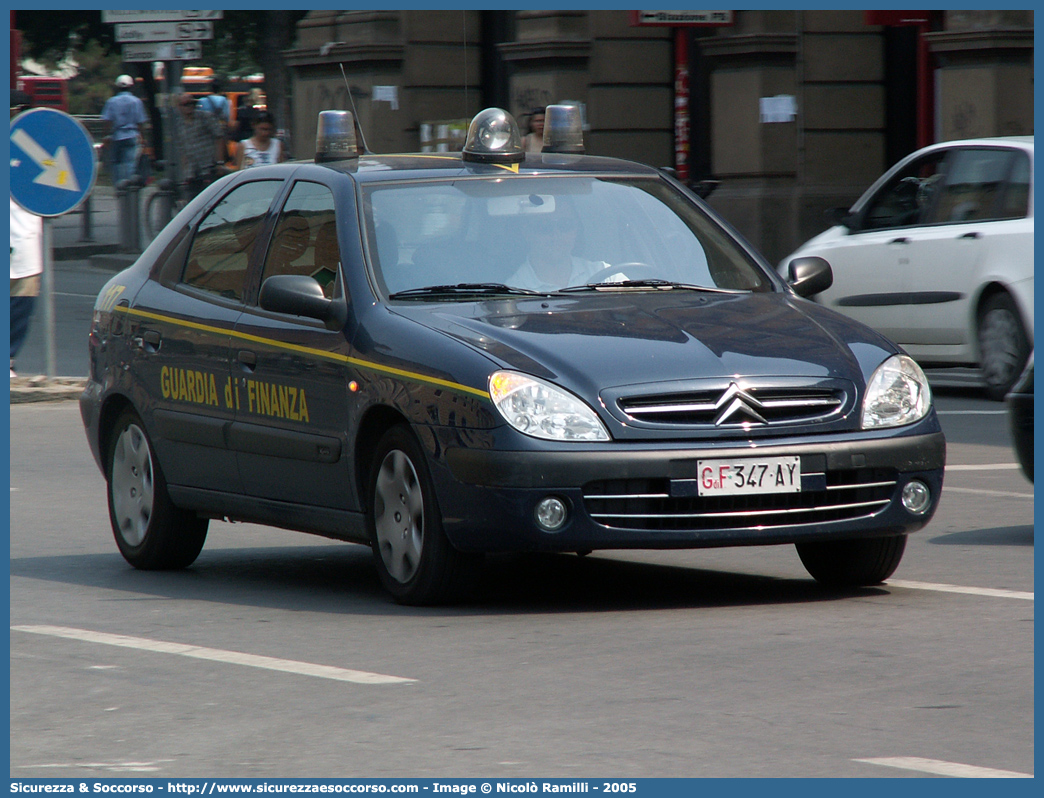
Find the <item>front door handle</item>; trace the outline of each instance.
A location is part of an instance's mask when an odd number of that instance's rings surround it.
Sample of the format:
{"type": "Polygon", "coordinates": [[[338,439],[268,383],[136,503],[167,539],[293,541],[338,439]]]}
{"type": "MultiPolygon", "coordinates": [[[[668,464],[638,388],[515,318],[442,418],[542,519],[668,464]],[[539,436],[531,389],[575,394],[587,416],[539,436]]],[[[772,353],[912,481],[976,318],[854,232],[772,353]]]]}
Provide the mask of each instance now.
{"type": "Polygon", "coordinates": [[[899,237],[890,241],[889,244],[909,244],[909,239],[905,237],[899,237]]]}
{"type": "Polygon", "coordinates": [[[981,233],[975,231],[971,231],[959,236],[960,239],[977,239],[981,238],[981,233]]]}
{"type": "Polygon", "coordinates": [[[257,358],[254,352],[246,350],[238,350],[237,357],[238,362],[248,370],[252,372],[255,368],[257,363],[257,358]]]}

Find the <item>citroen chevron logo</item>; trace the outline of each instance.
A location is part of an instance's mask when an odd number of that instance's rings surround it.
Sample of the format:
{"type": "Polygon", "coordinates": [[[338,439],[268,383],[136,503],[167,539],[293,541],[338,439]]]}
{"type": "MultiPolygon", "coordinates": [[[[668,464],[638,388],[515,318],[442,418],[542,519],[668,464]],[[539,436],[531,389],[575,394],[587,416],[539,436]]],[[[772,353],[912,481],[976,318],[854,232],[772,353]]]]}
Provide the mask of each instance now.
{"type": "MultiPolygon", "coordinates": [[[[715,421],[715,426],[720,426],[726,423],[735,416],[742,414],[747,422],[754,421],[764,424],[769,423],[759,412],[763,407],[762,403],[742,389],[733,381],[715,404],[715,410],[719,411],[715,421]]],[[[738,419],[731,422],[737,423],[738,419]]]]}

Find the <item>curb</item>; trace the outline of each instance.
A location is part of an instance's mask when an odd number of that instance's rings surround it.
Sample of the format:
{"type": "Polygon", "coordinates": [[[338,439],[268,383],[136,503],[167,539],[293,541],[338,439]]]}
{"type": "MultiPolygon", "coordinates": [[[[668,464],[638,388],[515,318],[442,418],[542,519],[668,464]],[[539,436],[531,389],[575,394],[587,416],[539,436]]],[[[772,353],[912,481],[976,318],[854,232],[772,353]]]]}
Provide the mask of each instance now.
{"type": "Polygon", "coordinates": [[[10,378],[10,403],[15,404],[35,402],[48,402],[78,399],[85,389],[87,378],[57,377],[49,379],[45,376],[19,377],[10,378]]]}
{"type": "Polygon", "coordinates": [[[53,248],[53,257],[55,261],[72,260],[85,260],[96,256],[109,254],[118,252],[119,247],[115,244],[102,244],[84,243],[71,245],[57,246],[53,248]]]}
{"type": "Polygon", "coordinates": [[[92,267],[118,272],[128,268],[136,262],[141,254],[119,253],[115,245],[110,252],[94,254],[90,255],[88,259],[92,267]]]}

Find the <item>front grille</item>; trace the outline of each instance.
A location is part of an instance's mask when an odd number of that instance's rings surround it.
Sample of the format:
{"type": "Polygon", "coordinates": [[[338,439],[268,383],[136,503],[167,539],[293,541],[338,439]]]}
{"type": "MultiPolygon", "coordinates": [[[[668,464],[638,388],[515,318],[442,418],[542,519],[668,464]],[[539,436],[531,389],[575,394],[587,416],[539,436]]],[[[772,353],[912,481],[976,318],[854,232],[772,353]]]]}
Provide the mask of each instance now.
{"type": "Polygon", "coordinates": [[[714,427],[724,428],[766,424],[771,426],[821,421],[839,412],[845,403],[846,396],[843,391],[824,388],[750,388],[741,391],[732,386],[727,390],[716,389],[653,395],[622,397],[617,401],[621,411],[632,419],[646,423],[714,427]]]}
{"type": "Polygon", "coordinates": [[[882,511],[890,502],[896,483],[896,473],[888,469],[854,469],[803,475],[803,490],[799,493],[711,497],[672,495],[670,479],[606,480],[588,483],[583,486],[584,507],[594,521],[608,528],[659,531],[682,531],[712,529],[772,528],[868,517],[882,511]]]}

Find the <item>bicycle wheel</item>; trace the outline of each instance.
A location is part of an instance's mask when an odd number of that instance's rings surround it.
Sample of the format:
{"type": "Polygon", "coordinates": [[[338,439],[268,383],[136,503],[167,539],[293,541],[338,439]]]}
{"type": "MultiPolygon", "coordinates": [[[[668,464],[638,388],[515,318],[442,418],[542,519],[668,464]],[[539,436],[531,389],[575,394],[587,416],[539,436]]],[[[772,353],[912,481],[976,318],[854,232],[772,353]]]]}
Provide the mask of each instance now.
{"type": "Polygon", "coordinates": [[[152,238],[156,237],[184,205],[183,201],[178,200],[173,192],[158,187],[145,201],[145,206],[143,215],[147,233],[152,238]]]}

